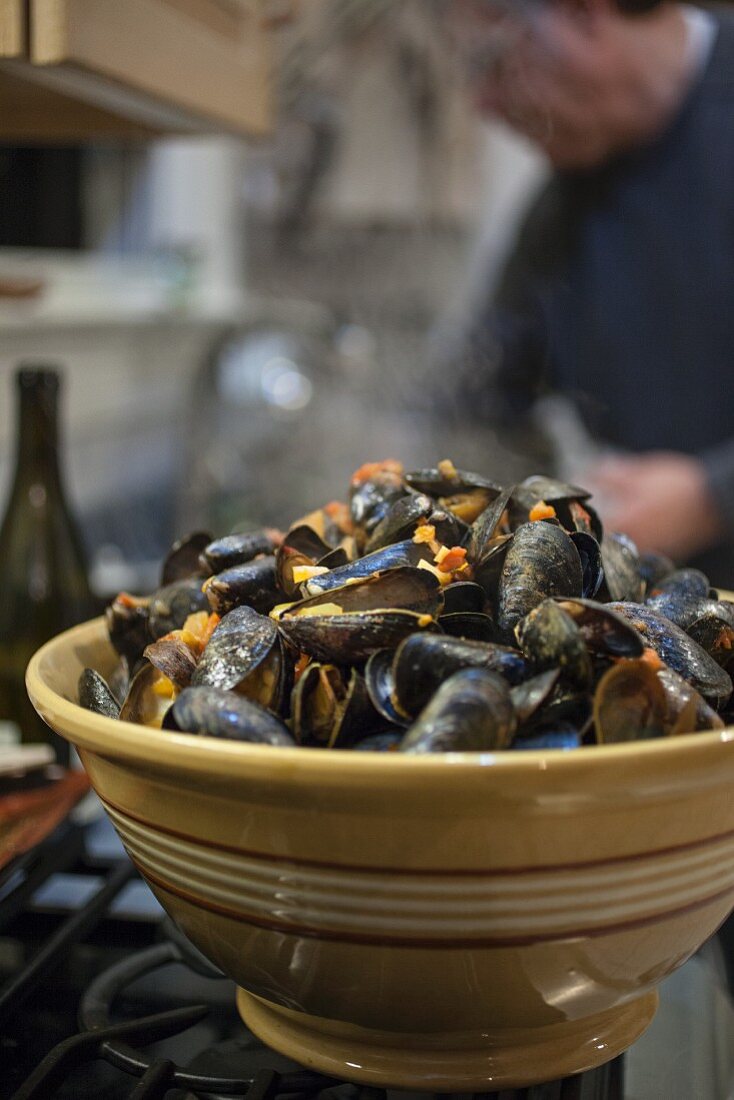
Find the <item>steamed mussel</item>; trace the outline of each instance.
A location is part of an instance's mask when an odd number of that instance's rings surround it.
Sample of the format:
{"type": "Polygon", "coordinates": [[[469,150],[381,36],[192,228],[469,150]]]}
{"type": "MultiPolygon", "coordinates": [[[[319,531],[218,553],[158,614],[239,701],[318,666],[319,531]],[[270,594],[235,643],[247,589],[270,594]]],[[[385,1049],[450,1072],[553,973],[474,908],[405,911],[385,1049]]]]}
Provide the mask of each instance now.
{"type": "Polygon", "coordinates": [[[448,460],[412,473],[390,460],[363,465],[350,480],[347,502],[334,501],[297,519],[286,533],[264,528],[214,537],[199,531],[175,543],[163,564],[159,590],[146,597],[121,593],[106,611],[109,636],[121,663],[109,685],[94,670],[84,670],[79,685],[79,703],[103,715],[166,730],[283,747],[414,753],[564,749],[720,730],[728,719],[734,664],[734,603],[721,598],[701,571],[678,568],[663,555],[641,554],[625,535],[606,531],[583,488],[538,475],[510,487],[456,467],[448,460]]]}

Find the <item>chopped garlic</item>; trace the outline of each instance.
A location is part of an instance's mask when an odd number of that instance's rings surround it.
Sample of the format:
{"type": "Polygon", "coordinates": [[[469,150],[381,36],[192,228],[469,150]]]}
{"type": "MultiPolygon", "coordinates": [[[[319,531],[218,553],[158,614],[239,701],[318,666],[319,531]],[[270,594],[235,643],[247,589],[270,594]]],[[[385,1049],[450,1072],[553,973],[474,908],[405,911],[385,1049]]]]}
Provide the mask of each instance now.
{"type": "Polygon", "coordinates": [[[458,473],[456,467],[450,459],[446,459],[439,461],[437,468],[442,477],[450,480],[454,480],[458,477],[458,473]]]}
{"type": "Polygon", "coordinates": [[[432,573],[439,581],[443,585],[447,585],[452,579],[452,574],[443,572],[431,563],[425,560],[418,561],[418,568],[426,570],[432,573]]]}
{"type": "Polygon", "coordinates": [[[449,548],[443,545],[434,557],[434,561],[435,561],[437,565],[440,565],[450,552],[449,548]]]}
{"type": "Polygon", "coordinates": [[[422,524],[417,527],[412,541],[417,544],[425,543],[429,543],[435,540],[436,532],[434,526],[429,524],[422,524]]]}

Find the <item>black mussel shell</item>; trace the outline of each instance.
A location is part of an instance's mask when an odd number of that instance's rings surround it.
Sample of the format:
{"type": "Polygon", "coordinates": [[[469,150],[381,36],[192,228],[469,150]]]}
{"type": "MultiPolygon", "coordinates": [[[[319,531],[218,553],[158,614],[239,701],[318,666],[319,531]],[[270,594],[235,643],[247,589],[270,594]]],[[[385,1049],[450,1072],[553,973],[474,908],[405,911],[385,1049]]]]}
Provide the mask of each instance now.
{"type": "Polygon", "coordinates": [[[581,531],[573,531],[570,536],[579,553],[582,567],[582,597],[593,599],[601,589],[604,579],[604,573],[602,561],[601,547],[595,536],[589,533],[581,531]]]}
{"type": "Polygon", "coordinates": [[[387,515],[394,503],[409,493],[404,483],[402,476],[395,470],[385,468],[377,471],[374,476],[358,482],[353,481],[350,487],[350,513],[356,532],[362,536],[358,541],[364,542],[387,515]]]}
{"type": "Polygon", "coordinates": [[[657,583],[649,592],[645,601],[647,605],[684,629],[697,617],[697,608],[701,601],[708,599],[710,588],[708,577],[700,570],[688,568],[674,571],[657,583]]]}
{"type": "Polygon", "coordinates": [[[726,668],[730,665],[734,656],[734,605],[725,601],[704,600],[699,606],[694,620],[684,627],[689,636],[711,655],[717,663],[726,668]]]}
{"type": "Polygon", "coordinates": [[[274,746],[294,747],[295,741],[285,725],[265,708],[235,692],[200,686],[194,686],[182,691],[171,708],[167,723],[173,722],[173,727],[182,732],[274,746]]]}
{"type": "Polygon", "coordinates": [[[421,560],[429,560],[433,557],[428,545],[407,540],[383,548],[347,564],[331,570],[327,573],[315,577],[304,584],[303,589],[307,595],[317,596],[334,589],[341,588],[349,582],[359,579],[364,579],[389,570],[407,566],[416,567],[421,560]]]}
{"type": "Polygon", "coordinates": [[[200,577],[190,577],[173,583],[159,590],[151,597],[148,624],[150,639],[156,640],[176,629],[181,629],[189,615],[202,611],[209,611],[209,605],[206,597],[202,591],[202,581],[200,577]]]}
{"type": "Polygon", "coordinates": [[[148,623],[150,611],[150,598],[138,598],[121,592],[106,609],[105,614],[107,628],[110,640],[115,649],[127,662],[129,669],[133,670],[142,657],[143,652],[150,639],[148,629],[148,623]]]}
{"type": "Polygon", "coordinates": [[[293,596],[300,586],[293,578],[293,569],[298,566],[313,566],[333,552],[333,548],[325,542],[315,530],[306,524],[301,524],[288,532],[275,554],[277,585],[286,595],[293,596]]]}
{"type": "Polygon", "coordinates": [[[438,467],[413,471],[404,475],[404,482],[415,491],[436,498],[451,497],[465,493],[470,493],[476,489],[485,489],[490,491],[494,497],[502,491],[502,487],[496,483],[475,473],[467,471],[454,469],[453,473],[446,472],[438,467]]]}
{"type": "Polygon", "coordinates": [[[446,635],[457,638],[470,639],[485,642],[493,642],[497,640],[497,632],[495,624],[490,616],[482,612],[455,612],[441,615],[438,620],[438,624],[446,635]]]}
{"type": "Polygon", "coordinates": [[[211,610],[223,616],[234,608],[245,604],[266,615],[274,607],[278,599],[278,590],[275,557],[265,556],[224,571],[208,579],[202,587],[211,610]]]}
{"type": "Polygon", "coordinates": [[[594,698],[594,724],[598,742],[604,744],[636,741],[665,736],[667,705],[665,691],[654,669],[647,661],[635,659],[619,662],[606,672],[597,686],[594,698]]]}
{"type": "Polygon", "coordinates": [[[283,659],[280,646],[277,626],[273,620],[260,614],[250,607],[243,606],[234,609],[224,616],[214,631],[201,657],[191,680],[192,686],[203,686],[236,691],[276,709],[282,690],[283,659]]]}
{"type": "Polygon", "coordinates": [[[262,555],[272,555],[281,543],[281,534],[273,529],[264,529],[251,532],[244,532],[228,535],[209,542],[201,553],[202,565],[205,569],[205,577],[248,562],[262,555]]]}
{"type": "Polygon", "coordinates": [[[624,600],[636,602],[643,598],[645,585],[639,566],[639,556],[636,546],[627,536],[617,533],[610,533],[605,536],[601,546],[604,580],[599,593],[600,600],[624,600]]]}
{"type": "Polygon", "coordinates": [[[492,615],[496,618],[498,603],[498,594],[502,572],[507,554],[514,539],[514,534],[498,536],[493,545],[485,554],[481,563],[474,566],[474,575],[475,581],[483,590],[487,606],[491,611],[492,615]]]}
{"type": "Polygon", "coordinates": [[[417,526],[428,521],[435,508],[435,502],[425,494],[412,493],[394,502],[385,516],[374,529],[365,546],[365,553],[369,554],[394,543],[411,539],[417,526]]]}
{"type": "Polygon", "coordinates": [[[78,686],[78,699],[79,705],[95,713],[108,717],[118,719],[120,714],[120,705],[103,677],[93,669],[85,668],[79,677],[78,686]]]}
{"type": "Polygon", "coordinates": [[[394,655],[394,651],[390,649],[382,649],[372,654],[365,667],[365,683],[372,704],[381,716],[388,722],[394,725],[403,726],[409,725],[410,719],[399,712],[393,703],[394,683],[392,668],[394,655]]]}
{"type": "Polygon", "coordinates": [[[474,582],[468,581],[455,581],[443,587],[444,603],[444,614],[449,614],[461,612],[483,612],[485,608],[486,598],[483,588],[474,582]]]}
{"type": "Polygon", "coordinates": [[[592,683],[592,665],[585,641],[573,618],[563,610],[559,604],[552,600],[544,600],[517,624],[514,632],[520,647],[537,672],[558,668],[564,681],[575,688],[583,690],[592,683]]]}
{"type": "Polygon", "coordinates": [[[339,607],[344,613],[390,609],[406,610],[437,617],[443,609],[443,591],[435,575],[429,571],[411,567],[397,567],[319,594],[291,605],[280,618],[300,614],[305,610],[311,613],[320,606],[339,607]]]}
{"type": "Polygon", "coordinates": [[[502,491],[472,524],[470,539],[467,552],[467,559],[474,564],[480,564],[494,545],[494,541],[499,533],[499,526],[514,491],[514,486],[502,491]]]}
{"type": "Polygon", "coordinates": [[[520,727],[524,726],[548,703],[560,677],[560,668],[550,669],[512,687],[510,693],[520,727]]]}
{"type": "Polygon", "coordinates": [[[377,609],[334,614],[300,616],[287,613],[277,623],[287,643],[297,650],[307,654],[318,661],[346,664],[366,661],[376,650],[395,647],[407,636],[430,629],[436,629],[436,623],[430,615],[399,609],[377,609]]]}
{"type": "Polygon", "coordinates": [[[666,731],[669,735],[674,736],[693,732],[723,729],[725,724],[723,720],[706,702],[700,694],[685,680],[671,669],[664,667],[656,672],[665,692],[667,708],[666,721],[666,731]]]}
{"type": "Polygon", "coordinates": [[[173,686],[159,670],[146,661],[139,669],[131,681],[127,695],[122,705],[119,716],[120,720],[153,727],[159,727],[170,704],[173,691],[173,686]],[[168,690],[158,690],[167,685],[168,690]]]}
{"type": "Polygon", "coordinates": [[[732,693],[732,684],[730,676],[708,653],[682,630],[666,618],[645,605],[633,603],[617,602],[611,607],[629,621],[642,636],[646,644],[654,650],[665,664],[693,685],[708,702],[718,709],[725,705],[732,693]]]}
{"type": "Polygon", "coordinates": [[[502,677],[485,669],[462,669],[444,682],[407,732],[400,746],[400,751],[413,754],[467,751],[497,751],[508,747],[516,730],[516,718],[507,683],[502,677]]]}
{"type": "Polygon", "coordinates": [[[672,559],[661,553],[648,551],[640,554],[638,568],[645,585],[645,592],[649,594],[653,588],[667,576],[675,570],[675,565],[672,559]]]}
{"type": "Polygon", "coordinates": [[[168,554],[163,564],[161,576],[161,588],[193,575],[207,575],[206,570],[201,567],[200,556],[211,540],[211,534],[203,532],[195,532],[175,542],[168,554]]]}
{"type": "Polygon", "coordinates": [[[422,634],[408,637],[396,651],[393,666],[394,690],[393,701],[399,711],[407,715],[414,715],[425,706],[444,681],[457,671],[469,668],[487,669],[500,674],[511,684],[517,684],[531,674],[529,662],[519,651],[500,645],[431,634],[422,634]]]}
{"type": "Polygon", "coordinates": [[[502,636],[508,642],[512,640],[515,626],[546,597],[560,596],[581,597],[583,581],[581,561],[577,548],[568,533],[554,523],[539,521],[521,525],[517,530],[506,554],[499,582],[497,620],[502,636]]]}
{"type": "Polygon", "coordinates": [[[323,747],[330,744],[336,726],[339,709],[343,707],[346,698],[347,688],[344,672],[336,666],[312,662],[306,668],[293,688],[291,707],[291,727],[298,743],[304,745],[317,745],[323,747]]]}
{"type": "Polygon", "coordinates": [[[402,730],[383,730],[383,731],[371,734],[364,738],[354,745],[354,751],[373,752],[391,752],[398,751],[403,735],[402,730]]]}
{"type": "Polygon", "coordinates": [[[604,604],[583,598],[557,600],[561,608],[573,618],[590,650],[614,657],[636,658],[642,655],[645,642],[629,621],[604,604]]]}
{"type": "Polygon", "coordinates": [[[583,734],[570,723],[560,722],[555,725],[535,730],[526,736],[516,736],[509,749],[517,751],[558,750],[567,751],[579,748],[583,740],[583,734]]]}

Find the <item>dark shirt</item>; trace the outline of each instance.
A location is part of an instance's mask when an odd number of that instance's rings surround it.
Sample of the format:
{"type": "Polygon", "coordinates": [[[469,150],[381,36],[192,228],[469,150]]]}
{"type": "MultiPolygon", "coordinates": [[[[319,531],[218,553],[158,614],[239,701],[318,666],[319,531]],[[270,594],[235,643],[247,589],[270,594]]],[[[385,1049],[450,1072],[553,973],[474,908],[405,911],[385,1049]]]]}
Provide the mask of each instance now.
{"type": "Polygon", "coordinates": [[[734,16],[722,15],[712,54],[674,121],[655,141],[596,170],[556,175],[531,211],[505,272],[490,320],[477,335],[495,362],[497,388],[492,387],[492,414],[515,419],[546,389],[560,390],[574,398],[590,430],[610,444],[633,451],[675,450],[701,456],[731,534],[731,543],[703,561],[719,584],[734,584],[734,16]]]}

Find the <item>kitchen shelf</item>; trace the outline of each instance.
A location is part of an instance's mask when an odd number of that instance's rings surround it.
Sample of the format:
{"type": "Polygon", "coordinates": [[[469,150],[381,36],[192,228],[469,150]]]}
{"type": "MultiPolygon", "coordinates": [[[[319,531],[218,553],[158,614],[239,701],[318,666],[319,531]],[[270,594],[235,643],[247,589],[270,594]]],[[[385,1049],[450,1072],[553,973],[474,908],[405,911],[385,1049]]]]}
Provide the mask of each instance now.
{"type": "Polygon", "coordinates": [[[166,133],[198,133],[221,131],[247,136],[267,134],[271,121],[269,44],[259,0],[110,0],[0,0],[0,139],[18,141],[94,140],[109,137],[143,138],[166,133]]]}

